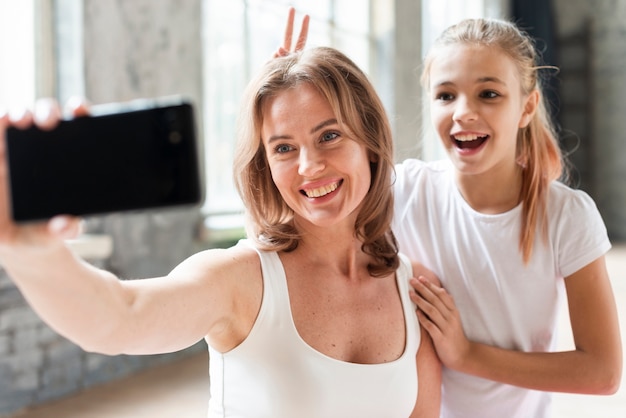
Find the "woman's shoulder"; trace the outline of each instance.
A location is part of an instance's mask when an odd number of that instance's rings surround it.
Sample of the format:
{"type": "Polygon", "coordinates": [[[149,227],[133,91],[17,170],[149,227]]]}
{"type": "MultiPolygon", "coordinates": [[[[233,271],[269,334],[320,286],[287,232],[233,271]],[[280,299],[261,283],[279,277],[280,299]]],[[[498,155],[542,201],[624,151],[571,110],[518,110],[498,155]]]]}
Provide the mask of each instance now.
{"type": "Polygon", "coordinates": [[[179,269],[192,269],[210,274],[219,273],[223,275],[229,275],[241,277],[248,276],[252,273],[260,271],[260,261],[258,252],[253,245],[246,240],[242,240],[235,245],[227,248],[212,248],[201,251],[191,256],[177,267],[179,269]]]}

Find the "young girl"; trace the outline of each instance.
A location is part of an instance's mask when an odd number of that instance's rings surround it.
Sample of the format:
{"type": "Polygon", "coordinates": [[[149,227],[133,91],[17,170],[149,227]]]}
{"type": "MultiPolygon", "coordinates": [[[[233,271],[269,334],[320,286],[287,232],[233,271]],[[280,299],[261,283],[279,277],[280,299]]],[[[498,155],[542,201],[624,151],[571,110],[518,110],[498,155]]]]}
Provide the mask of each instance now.
{"type": "Polygon", "coordinates": [[[443,32],[425,59],[422,81],[428,94],[432,123],[448,155],[449,161],[429,163],[409,159],[396,167],[394,227],[401,250],[439,275],[443,288],[413,279],[420,323],[429,331],[444,366],[442,417],[549,417],[551,391],[610,395],[616,391],[621,380],[622,356],[616,307],[603,256],[611,247],[605,226],[593,201],[583,191],[571,189],[556,180],[562,175],[562,157],[541,93],[536,53],[531,39],[513,24],[499,20],[464,20],[443,32]],[[555,353],[557,315],[565,289],[576,349],[555,353]]]}
{"type": "MultiPolygon", "coordinates": [[[[533,40],[511,23],[502,20],[470,19],[448,28],[435,43],[425,60],[422,80],[429,97],[432,122],[450,160],[429,163],[412,159],[396,165],[394,229],[401,250],[439,275],[443,288],[421,279],[412,279],[420,323],[429,331],[443,364],[442,417],[513,418],[541,418],[550,416],[551,391],[610,395],[619,388],[622,368],[622,353],[616,307],[603,256],[611,247],[604,224],[594,203],[585,192],[571,189],[556,180],[562,175],[562,156],[543,100],[533,40]],[[557,315],[566,292],[575,346],[573,351],[555,352],[557,315]]],[[[276,55],[289,54],[292,36],[288,36],[276,55]]],[[[303,25],[295,50],[305,45],[307,26],[303,25]]],[[[289,13],[287,33],[293,29],[293,10],[289,13]]]]}

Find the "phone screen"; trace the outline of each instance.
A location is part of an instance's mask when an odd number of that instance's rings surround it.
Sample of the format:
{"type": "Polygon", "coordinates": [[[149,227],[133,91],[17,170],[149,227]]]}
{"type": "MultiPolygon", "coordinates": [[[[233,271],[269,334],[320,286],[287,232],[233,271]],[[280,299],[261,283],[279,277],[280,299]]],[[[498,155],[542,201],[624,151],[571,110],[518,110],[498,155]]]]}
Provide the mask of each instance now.
{"type": "Polygon", "coordinates": [[[7,129],[7,147],[12,216],[16,222],[47,219],[57,214],[85,215],[196,204],[201,203],[202,197],[193,111],[191,104],[184,103],[177,105],[135,110],[121,113],[82,117],[61,121],[58,127],[51,131],[43,131],[34,126],[26,130],[11,128],[7,129]]]}

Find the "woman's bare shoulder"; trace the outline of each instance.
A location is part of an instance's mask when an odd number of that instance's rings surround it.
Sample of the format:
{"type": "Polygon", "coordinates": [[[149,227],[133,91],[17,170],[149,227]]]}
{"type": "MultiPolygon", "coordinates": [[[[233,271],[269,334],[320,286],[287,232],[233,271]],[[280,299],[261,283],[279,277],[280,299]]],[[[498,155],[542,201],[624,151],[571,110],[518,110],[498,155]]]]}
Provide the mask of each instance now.
{"type": "Polygon", "coordinates": [[[179,271],[195,271],[210,275],[218,273],[221,276],[227,276],[248,277],[256,273],[260,273],[260,260],[256,251],[253,247],[240,243],[228,248],[218,248],[203,250],[191,256],[179,265],[176,268],[172,273],[179,271]]]}
{"type": "Polygon", "coordinates": [[[424,276],[431,282],[439,286],[441,285],[440,281],[436,274],[432,271],[424,266],[422,263],[412,260],[411,263],[414,277],[424,276]]]}

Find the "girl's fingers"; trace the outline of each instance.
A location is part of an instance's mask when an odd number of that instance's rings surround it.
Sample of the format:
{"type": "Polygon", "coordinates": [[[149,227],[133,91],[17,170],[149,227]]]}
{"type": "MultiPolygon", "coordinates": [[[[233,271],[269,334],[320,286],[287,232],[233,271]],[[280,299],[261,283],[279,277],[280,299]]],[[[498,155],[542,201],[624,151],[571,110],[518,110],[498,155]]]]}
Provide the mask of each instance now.
{"type": "Polygon", "coordinates": [[[422,276],[410,279],[410,283],[416,292],[424,299],[430,303],[434,304],[438,301],[439,297],[436,293],[432,285],[427,279],[422,276]]]}
{"type": "Polygon", "coordinates": [[[308,37],[308,33],[309,23],[310,17],[306,14],[303,19],[300,33],[295,47],[295,51],[300,51],[304,49],[308,37]]]}
{"type": "Polygon", "coordinates": [[[295,9],[292,7],[289,8],[287,23],[285,30],[283,49],[288,51],[291,49],[291,45],[293,33],[293,27],[295,16],[295,9]]]}
{"type": "Polygon", "coordinates": [[[432,303],[438,303],[442,304],[445,309],[449,311],[452,311],[456,309],[455,303],[452,297],[444,288],[433,283],[423,276],[418,277],[420,278],[415,279],[416,285],[416,290],[421,289],[423,294],[422,296],[428,296],[428,300],[432,303]]]}
{"type": "Polygon", "coordinates": [[[274,58],[287,55],[291,52],[297,52],[304,49],[308,36],[309,23],[310,19],[308,15],[305,15],[302,21],[302,24],[298,38],[294,49],[292,50],[293,33],[294,29],[295,11],[294,7],[290,7],[284,35],[283,44],[274,54],[274,58]]]}
{"type": "Polygon", "coordinates": [[[439,339],[442,334],[440,329],[423,311],[417,310],[417,314],[418,320],[420,324],[429,334],[433,340],[439,339]]]}

